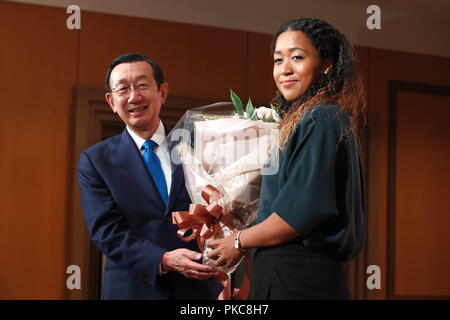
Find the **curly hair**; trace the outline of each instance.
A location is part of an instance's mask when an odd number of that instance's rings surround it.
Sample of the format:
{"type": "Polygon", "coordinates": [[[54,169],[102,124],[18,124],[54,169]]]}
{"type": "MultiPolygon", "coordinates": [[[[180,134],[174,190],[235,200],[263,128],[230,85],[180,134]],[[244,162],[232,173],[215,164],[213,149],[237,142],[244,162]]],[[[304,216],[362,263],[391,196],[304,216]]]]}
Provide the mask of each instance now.
{"type": "Polygon", "coordinates": [[[332,58],[332,67],[328,72],[323,74],[316,82],[294,101],[287,101],[278,89],[273,102],[277,107],[277,112],[282,120],[279,127],[279,141],[280,149],[283,150],[297,123],[309,108],[320,103],[330,102],[336,104],[349,115],[351,122],[351,131],[357,139],[364,122],[365,97],[361,77],[353,53],[352,46],[345,36],[328,23],[319,19],[306,18],[289,21],[280,27],[273,37],[271,48],[272,55],[278,38],[285,31],[299,31],[305,34],[319,53],[322,60],[332,58]]]}

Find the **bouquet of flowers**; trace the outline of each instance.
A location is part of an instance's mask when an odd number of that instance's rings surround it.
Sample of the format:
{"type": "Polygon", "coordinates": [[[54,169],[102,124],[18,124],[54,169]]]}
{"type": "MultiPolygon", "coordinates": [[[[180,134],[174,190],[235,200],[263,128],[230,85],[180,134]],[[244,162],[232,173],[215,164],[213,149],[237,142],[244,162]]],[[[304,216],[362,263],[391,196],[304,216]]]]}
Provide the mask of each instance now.
{"type": "Polygon", "coordinates": [[[210,249],[206,246],[209,240],[230,236],[234,229],[244,229],[253,222],[257,214],[261,180],[261,175],[274,173],[278,168],[277,153],[277,116],[274,108],[254,108],[249,98],[245,112],[238,96],[231,90],[232,103],[218,103],[187,111],[168,136],[169,143],[178,143],[172,150],[172,160],[183,165],[187,190],[193,202],[187,212],[173,212],[173,222],[179,226],[178,236],[186,241],[196,239],[203,254],[203,262],[227,274],[233,272],[239,263],[228,269],[214,266],[214,261],[206,257],[210,249]]]}

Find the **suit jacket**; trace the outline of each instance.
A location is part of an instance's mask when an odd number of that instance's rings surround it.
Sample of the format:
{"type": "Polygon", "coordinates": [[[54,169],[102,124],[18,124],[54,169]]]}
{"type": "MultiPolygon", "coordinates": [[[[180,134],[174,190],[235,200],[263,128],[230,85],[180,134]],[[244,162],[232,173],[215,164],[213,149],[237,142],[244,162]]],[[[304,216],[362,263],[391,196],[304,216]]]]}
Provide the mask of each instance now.
{"type": "Polygon", "coordinates": [[[102,299],[215,299],[222,288],[215,279],[199,280],[188,279],[176,272],[170,272],[161,276],[157,274],[159,264],[164,253],[177,248],[187,248],[191,250],[199,251],[194,240],[187,244],[176,236],[177,226],[172,224],[171,211],[187,210],[190,200],[186,190],[182,166],[172,165],[172,184],[169,194],[169,203],[166,207],[146,167],[142,156],[125,128],[122,134],[109,138],[81,152],[77,170],[77,176],[81,191],[83,213],[92,241],[107,258],[103,277],[102,299]]]}

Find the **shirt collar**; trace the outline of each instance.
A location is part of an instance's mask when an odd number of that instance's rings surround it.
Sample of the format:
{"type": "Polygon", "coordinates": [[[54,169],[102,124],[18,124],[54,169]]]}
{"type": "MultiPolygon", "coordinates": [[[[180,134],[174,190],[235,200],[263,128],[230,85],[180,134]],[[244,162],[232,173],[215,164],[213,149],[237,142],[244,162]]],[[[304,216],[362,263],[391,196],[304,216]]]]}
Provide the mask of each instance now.
{"type": "MultiPolygon", "coordinates": [[[[165,130],[162,121],[160,120],[157,128],[155,132],[151,138],[150,139],[157,143],[159,146],[164,142],[165,138],[165,130]]],[[[140,151],[142,147],[142,146],[146,140],[140,137],[135,133],[127,126],[126,127],[126,128],[128,132],[137,146],[140,151]]]]}

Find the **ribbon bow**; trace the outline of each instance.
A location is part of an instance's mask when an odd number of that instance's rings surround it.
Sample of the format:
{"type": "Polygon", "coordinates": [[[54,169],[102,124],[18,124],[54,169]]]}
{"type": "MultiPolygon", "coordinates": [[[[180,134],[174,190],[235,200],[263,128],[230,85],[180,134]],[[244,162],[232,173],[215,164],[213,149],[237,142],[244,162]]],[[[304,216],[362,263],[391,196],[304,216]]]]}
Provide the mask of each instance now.
{"type": "MultiPolygon", "coordinates": [[[[186,242],[196,239],[199,248],[203,253],[205,240],[212,237],[220,231],[220,221],[228,226],[231,230],[235,230],[232,215],[225,212],[218,202],[220,198],[220,192],[214,187],[210,185],[206,185],[202,191],[202,197],[208,204],[207,206],[199,204],[190,204],[189,211],[181,211],[173,212],[172,217],[173,224],[177,224],[179,228],[177,234],[179,238],[186,242]],[[186,237],[185,234],[192,229],[192,234],[186,237]]],[[[218,300],[229,300],[233,297],[237,299],[246,299],[249,291],[250,267],[250,260],[248,254],[246,254],[246,270],[241,288],[233,290],[233,296],[231,293],[231,285],[229,277],[223,273],[215,278],[220,281],[224,288],[219,296],[218,300]]]]}
{"type": "Polygon", "coordinates": [[[200,250],[203,251],[205,240],[213,236],[220,231],[220,221],[221,221],[232,229],[234,229],[231,215],[225,213],[223,209],[218,202],[220,198],[220,192],[214,187],[210,185],[206,185],[202,191],[202,198],[205,199],[208,204],[207,206],[199,204],[190,204],[189,211],[183,211],[173,212],[172,218],[172,222],[178,225],[179,229],[177,232],[179,238],[186,242],[196,239],[200,250]],[[192,230],[192,234],[186,237],[185,235],[190,230],[192,230]]]}

